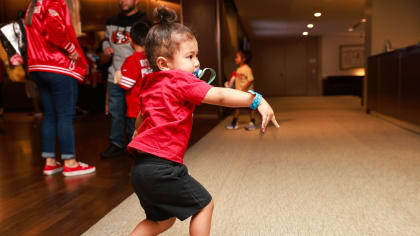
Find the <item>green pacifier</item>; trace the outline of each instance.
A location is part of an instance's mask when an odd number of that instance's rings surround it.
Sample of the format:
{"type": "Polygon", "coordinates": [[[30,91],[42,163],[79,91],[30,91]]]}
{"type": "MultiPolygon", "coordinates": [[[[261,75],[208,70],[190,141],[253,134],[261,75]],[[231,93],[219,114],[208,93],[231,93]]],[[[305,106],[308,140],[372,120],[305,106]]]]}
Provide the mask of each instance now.
{"type": "Polygon", "coordinates": [[[198,68],[192,73],[199,79],[201,79],[204,75],[207,70],[211,72],[211,75],[209,81],[206,83],[210,84],[214,81],[216,77],[216,73],[214,69],[210,68],[205,68],[202,70],[199,68],[198,68]]]}

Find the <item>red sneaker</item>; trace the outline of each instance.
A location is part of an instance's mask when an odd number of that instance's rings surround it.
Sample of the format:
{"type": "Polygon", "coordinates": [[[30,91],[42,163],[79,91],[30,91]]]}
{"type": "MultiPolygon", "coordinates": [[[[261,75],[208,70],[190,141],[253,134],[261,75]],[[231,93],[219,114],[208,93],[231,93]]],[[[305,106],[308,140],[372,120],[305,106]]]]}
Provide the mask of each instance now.
{"type": "Polygon", "coordinates": [[[78,166],[73,168],[64,166],[63,176],[73,176],[87,174],[95,172],[96,170],[95,166],[90,166],[87,164],[81,162],[77,162],[80,164],[78,166]]]}
{"type": "Polygon", "coordinates": [[[62,167],[61,163],[58,162],[57,161],[55,166],[45,165],[43,171],[44,174],[46,175],[50,175],[63,171],[63,165],[62,167]]]}

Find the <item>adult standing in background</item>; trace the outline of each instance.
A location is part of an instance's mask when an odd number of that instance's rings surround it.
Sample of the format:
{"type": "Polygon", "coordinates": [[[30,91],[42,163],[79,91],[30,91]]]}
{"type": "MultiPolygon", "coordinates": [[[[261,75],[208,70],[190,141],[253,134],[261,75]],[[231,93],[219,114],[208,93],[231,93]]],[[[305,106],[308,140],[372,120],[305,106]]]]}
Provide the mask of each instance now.
{"type": "Polygon", "coordinates": [[[64,176],[73,176],[95,172],[95,167],[75,160],[75,141],[73,123],[78,90],[77,81],[82,82],[86,73],[87,67],[83,53],[75,34],[71,21],[70,12],[72,8],[71,0],[33,0],[28,8],[25,19],[27,39],[28,69],[30,76],[38,85],[44,112],[41,128],[42,156],[46,161],[43,173],[49,175],[63,171],[64,176]],[[58,139],[62,158],[64,162],[64,168],[55,158],[56,136],[58,139]]]}
{"type": "Polygon", "coordinates": [[[152,24],[147,18],[146,13],[140,12],[137,6],[140,0],[119,0],[121,12],[107,20],[106,27],[105,40],[103,43],[103,50],[105,54],[113,56],[112,60],[112,64],[109,68],[108,79],[107,98],[105,112],[111,114],[111,128],[109,138],[110,144],[106,151],[101,153],[102,158],[116,157],[124,154],[126,146],[125,129],[125,115],[126,111],[125,90],[117,85],[113,83],[115,73],[120,70],[123,63],[127,57],[134,53],[134,51],[130,45],[129,33],[132,25],[138,21],[142,21],[150,25],[152,24]]]}

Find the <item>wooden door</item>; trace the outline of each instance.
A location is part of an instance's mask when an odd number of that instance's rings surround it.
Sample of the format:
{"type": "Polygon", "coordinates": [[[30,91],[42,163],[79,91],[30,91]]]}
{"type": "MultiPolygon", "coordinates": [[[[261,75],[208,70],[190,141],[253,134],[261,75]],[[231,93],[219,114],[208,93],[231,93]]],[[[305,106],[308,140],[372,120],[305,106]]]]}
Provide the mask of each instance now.
{"type": "Polygon", "coordinates": [[[256,89],[260,91],[266,96],[308,96],[319,95],[319,90],[318,81],[312,81],[317,79],[319,73],[315,64],[309,65],[311,61],[318,62],[318,57],[317,53],[318,49],[317,38],[312,39],[259,39],[252,41],[252,48],[254,56],[251,63],[254,73],[256,89]]]}
{"type": "Polygon", "coordinates": [[[284,77],[285,81],[285,91],[284,95],[289,96],[302,96],[307,95],[306,68],[306,50],[305,43],[299,40],[297,41],[288,41],[282,45],[285,48],[286,76],[284,77]]]}

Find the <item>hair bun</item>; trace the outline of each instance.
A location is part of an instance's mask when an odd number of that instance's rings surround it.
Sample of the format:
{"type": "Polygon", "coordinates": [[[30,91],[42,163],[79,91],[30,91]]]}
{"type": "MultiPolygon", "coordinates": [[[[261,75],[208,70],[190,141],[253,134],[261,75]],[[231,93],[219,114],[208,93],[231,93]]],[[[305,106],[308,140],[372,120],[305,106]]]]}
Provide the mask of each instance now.
{"type": "Polygon", "coordinates": [[[174,10],[164,6],[160,6],[156,8],[155,7],[154,13],[155,23],[158,24],[169,24],[174,23],[177,19],[177,15],[175,11],[174,10]]]}

